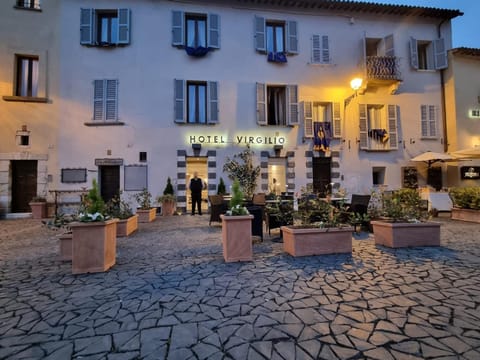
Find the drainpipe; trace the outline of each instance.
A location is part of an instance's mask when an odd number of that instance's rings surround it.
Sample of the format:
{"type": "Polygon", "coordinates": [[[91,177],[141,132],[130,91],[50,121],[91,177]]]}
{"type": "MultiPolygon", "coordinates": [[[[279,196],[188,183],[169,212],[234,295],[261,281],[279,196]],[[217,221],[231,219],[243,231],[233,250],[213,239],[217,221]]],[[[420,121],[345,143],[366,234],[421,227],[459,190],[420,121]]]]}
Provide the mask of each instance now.
{"type": "MultiPolygon", "coordinates": [[[[443,144],[444,152],[448,152],[448,139],[447,128],[446,109],[446,105],[445,84],[444,73],[445,69],[441,69],[440,71],[441,93],[441,105],[442,109],[441,110],[442,114],[443,132],[444,137],[443,138],[443,144]]],[[[444,19],[438,24],[437,29],[438,38],[441,38],[441,28],[442,24],[447,20],[445,19],[444,19]]],[[[447,62],[448,60],[448,53],[447,55],[447,62]]]]}

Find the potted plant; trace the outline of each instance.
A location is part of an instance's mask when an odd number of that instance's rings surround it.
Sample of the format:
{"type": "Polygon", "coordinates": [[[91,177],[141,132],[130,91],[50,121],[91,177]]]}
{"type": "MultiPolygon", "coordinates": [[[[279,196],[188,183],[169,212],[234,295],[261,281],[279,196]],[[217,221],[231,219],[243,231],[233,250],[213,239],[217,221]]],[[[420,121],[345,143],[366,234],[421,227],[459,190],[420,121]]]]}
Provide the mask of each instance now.
{"type": "Polygon", "coordinates": [[[171,181],[170,177],[168,177],[166,186],[163,192],[163,196],[158,197],[157,201],[162,204],[162,215],[165,216],[170,216],[174,214],[175,213],[176,203],[176,198],[174,194],[174,190],[171,181]]]}
{"type": "Polygon", "coordinates": [[[217,189],[217,195],[222,195],[222,196],[226,194],[226,187],[224,181],[222,177],[220,177],[219,183],[217,189]]]}
{"type": "Polygon", "coordinates": [[[238,180],[235,180],[232,186],[232,197],[230,201],[230,210],[227,211],[225,215],[220,215],[222,222],[222,237],[223,255],[226,262],[244,261],[248,261],[252,260],[252,245],[251,224],[253,217],[243,205],[243,195],[238,180]]]}
{"type": "Polygon", "coordinates": [[[245,150],[235,155],[231,160],[228,156],[222,170],[228,173],[228,177],[233,181],[237,180],[239,183],[240,189],[247,199],[252,199],[256,189],[258,176],[260,175],[260,166],[254,166],[253,163],[254,152],[247,146],[245,150]]]}
{"type": "Polygon", "coordinates": [[[35,219],[41,219],[46,218],[47,212],[47,205],[46,200],[44,197],[36,196],[34,197],[33,197],[29,203],[30,206],[32,211],[32,218],[35,219]]]}
{"type": "Polygon", "coordinates": [[[341,223],[340,218],[341,210],[325,201],[305,194],[303,194],[298,201],[298,211],[294,213],[294,225],[282,226],[284,250],[292,256],[305,256],[340,253],[352,253],[352,237],[353,227],[349,225],[341,223]]]}
{"type": "Polygon", "coordinates": [[[117,219],[109,219],[105,211],[105,204],[100,195],[97,183],[94,178],[92,185],[92,189],[83,197],[82,202],[81,211],[78,217],[79,221],[70,224],[72,231],[72,274],[99,272],[104,272],[114,265],[116,260],[116,225],[117,219]]]}
{"type": "Polygon", "coordinates": [[[453,208],[451,210],[451,219],[455,220],[459,220],[480,223],[480,187],[466,187],[462,188],[453,188],[449,190],[449,194],[453,204],[453,208]]]}
{"type": "Polygon", "coordinates": [[[106,211],[108,215],[112,218],[118,218],[117,227],[117,237],[125,237],[136,231],[138,228],[138,214],[133,214],[133,210],[129,204],[121,198],[121,194],[113,197],[106,205],[106,211]]]}
{"type": "Polygon", "coordinates": [[[138,222],[143,223],[147,223],[153,221],[156,217],[156,208],[152,207],[151,200],[152,196],[148,189],[144,188],[141,192],[134,195],[135,199],[138,203],[138,207],[136,212],[138,215],[138,222]]]}
{"type": "Polygon", "coordinates": [[[420,206],[421,200],[419,193],[414,189],[403,188],[394,192],[390,195],[384,196],[380,213],[384,217],[371,222],[375,239],[375,244],[382,245],[395,248],[400,247],[425,246],[440,246],[440,223],[426,221],[428,217],[427,211],[423,211],[420,206]]]}

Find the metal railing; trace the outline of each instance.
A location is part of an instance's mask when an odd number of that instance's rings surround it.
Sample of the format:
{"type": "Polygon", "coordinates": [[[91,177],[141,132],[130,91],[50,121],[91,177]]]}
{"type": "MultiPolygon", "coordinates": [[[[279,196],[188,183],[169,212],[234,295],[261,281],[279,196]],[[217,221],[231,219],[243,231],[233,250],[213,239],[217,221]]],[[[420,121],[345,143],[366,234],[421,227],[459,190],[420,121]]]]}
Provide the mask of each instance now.
{"type": "Polygon", "coordinates": [[[397,58],[394,56],[366,56],[366,69],[367,79],[390,80],[401,80],[401,75],[399,69],[397,58]]]}

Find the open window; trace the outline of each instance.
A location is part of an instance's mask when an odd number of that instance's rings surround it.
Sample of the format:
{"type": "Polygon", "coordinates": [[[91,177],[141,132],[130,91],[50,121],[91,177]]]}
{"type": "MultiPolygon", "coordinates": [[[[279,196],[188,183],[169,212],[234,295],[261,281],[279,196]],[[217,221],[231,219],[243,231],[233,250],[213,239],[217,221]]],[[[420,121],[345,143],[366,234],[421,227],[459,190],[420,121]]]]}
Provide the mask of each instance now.
{"type": "Polygon", "coordinates": [[[395,150],[398,149],[397,132],[397,109],[396,105],[370,104],[359,104],[359,119],[360,129],[359,133],[360,149],[364,150],[377,151],[395,150]]]}
{"type": "Polygon", "coordinates": [[[297,21],[287,21],[275,19],[268,19],[259,16],[255,16],[255,48],[257,52],[267,54],[268,61],[275,62],[287,62],[286,55],[298,54],[297,21]]]}
{"type": "Polygon", "coordinates": [[[298,125],[298,89],[297,85],[268,85],[261,83],[257,83],[257,123],[260,125],[287,126],[291,126],[298,125]]]}
{"type": "Polygon", "coordinates": [[[80,29],[80,42],[82,45],[93,46],[109,46],[126,45],[130,43],[130,22],[131,14],[129,9],[103,9],[81,8],[80,29]]]}
{"type": "Polygon", "coordinates": [[[172,11],[172,46],[186,49],[188,55],[197,56],[202,56],[212,49],[220,49],[220,17],[216,14],[207,14],[191,13],[180,11],[172,11]]]}
{"type": "Polygon", "coordinates": [[[340,103],[336,102],[305,101],[303,104],[304,135],[307,138],[314,138],[314,122],[325,123],[329,123],[332,135],[335,138],[339,138],[342,136],[340,107],[340,103]]]}
{"type": "Polygon", "coordinates": [[[447,53],[444,39],[440,38],[432,41],[426,40],[418,40],[412,37],[410,39],[410,63],[412,67],[417,70],[435,70],[444,69],[448,67],[447,53]]]}
{"type": "Polygon", "coordinates": [[[218,123],[218,83],[205,81],[190,81],[175,79],[174,85],[175,101],[175,122],[187,124],[214,124],[218,123]]]}

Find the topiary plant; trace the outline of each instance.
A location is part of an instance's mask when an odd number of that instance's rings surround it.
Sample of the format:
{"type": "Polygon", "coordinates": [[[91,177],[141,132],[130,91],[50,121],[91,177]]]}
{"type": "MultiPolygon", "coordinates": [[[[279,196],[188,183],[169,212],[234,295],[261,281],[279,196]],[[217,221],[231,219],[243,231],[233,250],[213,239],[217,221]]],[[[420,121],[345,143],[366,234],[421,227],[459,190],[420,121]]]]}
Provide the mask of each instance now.
{"type": "Polygon", "coordinates": [[[97,221],[101,221],[105,220],[105,204],[100,194],[98,186],[96,179],[93,179],[92,184],[92,189],[90,189],[86,196],[84,196],[82,200],[81,211],[79,215],[79,220],[83,222],[97,221]]]}
{"type": "Polygon", "coordinates": [[[175,202],[176,200],[176,198],[174,194],[174,189],[169,176],[167,179],[167,183],[163,192],[163,196],[159,196],[157,199],[158,202],[175,202]]]}
{"type": "Polygon", "coordinates": [[[217,195],[225,195],[226,193],[226,187],[223,178],[220,177],[220,179],[217,190],[217,195]]]}
{"type": "Polygon", "coordinates": [[[244,196],[241,190],[240,189],[240,185],[238,180],[235,180],[232,186],[232,197],[229,204],[230,204],[230,209],[227,213],[227,215],[233,215],[231,216],[240,215],[248,215],[249,213],[247,209],[243,206],[243,200],[244,196]]]}

